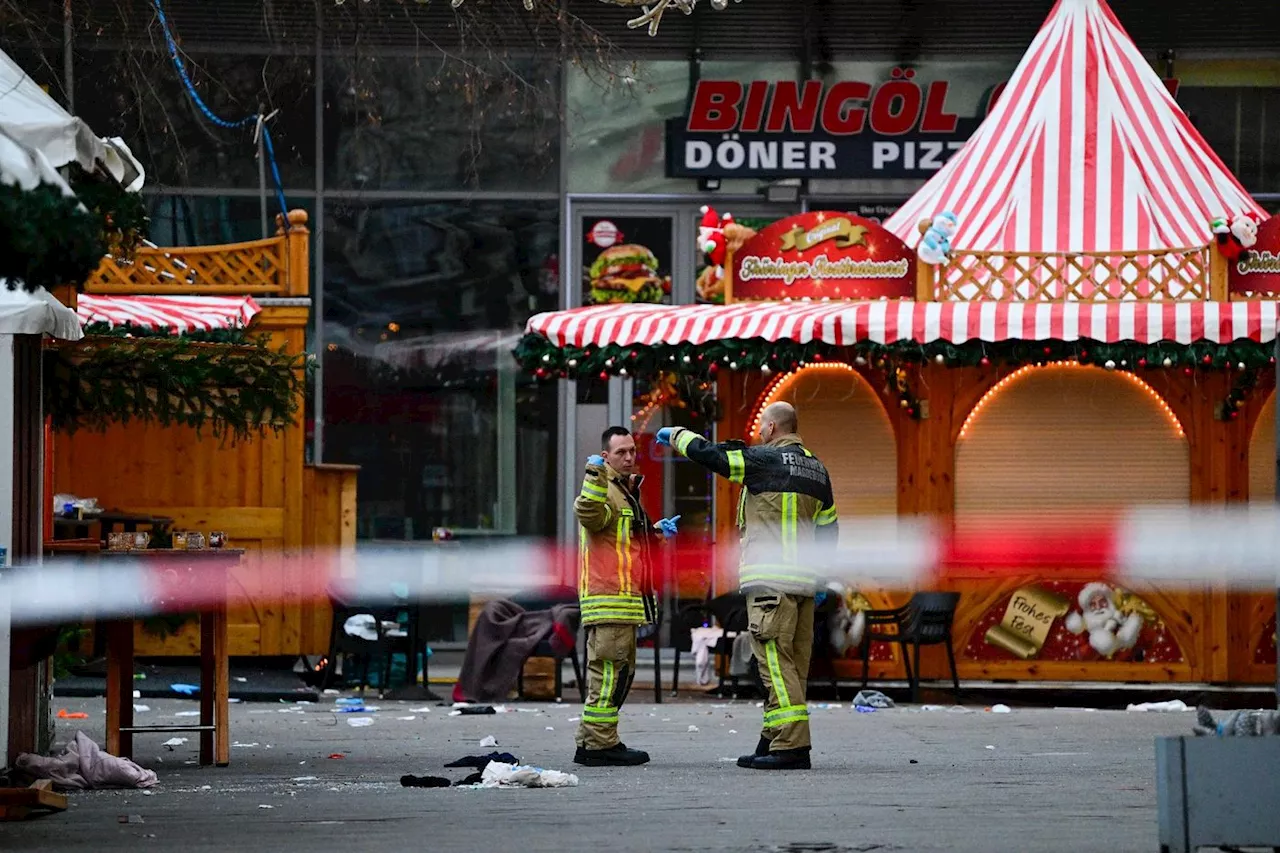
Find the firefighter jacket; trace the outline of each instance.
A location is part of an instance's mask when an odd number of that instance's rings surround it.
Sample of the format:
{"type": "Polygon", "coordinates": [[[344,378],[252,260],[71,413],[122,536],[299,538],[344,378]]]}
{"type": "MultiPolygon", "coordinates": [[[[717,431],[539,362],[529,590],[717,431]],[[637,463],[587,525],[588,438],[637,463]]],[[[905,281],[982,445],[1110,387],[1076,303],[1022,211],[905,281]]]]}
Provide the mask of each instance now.
{"type": "Polygon", "coordinates": [[[741,539],[740,586],[744,591],[753,587],[791,594],[810,595],[816,591],[819,571],[829,558],[838,537],[838,518],[829,475],[824,465],[805,447],[797,434],[779,436],[767,444],[751,447],[737,441],[715,444],[689,430],[678,427],[673,433],[670,444],[683,456],[742,486],[736,517],[741,539]]]}
{"type": "Polygon", "coordinates": [[[643,479],[640,475],[621,475],[608,466],[587,464],[580,493],[573,506],[579,525],[579,590],[582,624],[642,624],[656,622],[657,613],[650,556],[651,527],[639,500],[639,486],[643,479]]]}

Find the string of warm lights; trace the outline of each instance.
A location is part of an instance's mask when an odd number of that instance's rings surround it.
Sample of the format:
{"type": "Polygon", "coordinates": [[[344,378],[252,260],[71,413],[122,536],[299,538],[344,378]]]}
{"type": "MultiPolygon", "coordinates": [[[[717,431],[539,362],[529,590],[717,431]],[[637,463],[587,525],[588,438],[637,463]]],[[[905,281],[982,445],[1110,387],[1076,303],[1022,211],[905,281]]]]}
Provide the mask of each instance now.
{"type": "Polygon", "coordinates": [[[775,377],[759,400],[752,415],[750,436],[758,434],[764,411],[768,406],[782,399],[783,395],[804,375],[810,376],[816,373],[846,373],[861,378],[859,372],[849,365],[839,362],[825,362],[805,366],[800,369],[775,377]]]}
{"type": "MultiPolygon", "coordinates": [[[[966,418],[959,432],[959,439],[965,438],[979,415],[990,403],[1010,386],[1031,372],[1039,370],[1080,370],[1097,371],[1098,368],[1072,361],[1063,361],[1037,365],[1029,365],[1019,368],[1002,379],[989,389],[972,409],[966,418]]],[[[1117,376],[1128,382],[1146,394],[1164,415],[1171,426],[1180,438],[1185,436],[1184,430],[1176,415],[1157,391],[1137,376],[1126,371],[1108,370],[1107,372],[1117,376]]]]}

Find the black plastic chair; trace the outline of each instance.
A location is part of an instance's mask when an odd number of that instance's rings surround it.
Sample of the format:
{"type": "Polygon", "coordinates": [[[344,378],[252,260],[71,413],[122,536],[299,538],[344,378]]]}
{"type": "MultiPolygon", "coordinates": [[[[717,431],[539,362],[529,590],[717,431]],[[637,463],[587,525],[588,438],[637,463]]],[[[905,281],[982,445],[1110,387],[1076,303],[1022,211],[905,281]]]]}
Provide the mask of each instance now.
{"type": "MultiPolygon", "coordinates": [[[[585,704],[587,687],[578,653],[579,624],[574,624],[573,629],[573,643],[567,654],[559,653],[548,639],[538,644],[530,654],[528,659],[549,658],[554,661],[554,694],[556,699],[561,699],[563,690],[562,663],[566,657],[571,659],[581,700],[585,704]]],[[[546,610],[561,604],[571,604],[577,607],[579,600],[577,590],[571,587],[553,587],[535,590],[513,596],[510,600],[528,611],[546,610]]],[[[520,698],[524,698],[524,670],[522,666],[518,680],[517,693],[520,698]]]]}
{"type": "MultiPolygon", "coordinates": [[[[405,638],[388,636],[383,628],[382,621],[394,621],[396,617],[395,608],[377,607],[330,595],[333,617],[326,667],[319,686],[321,690],[331,687],[336,677],[339,661],[346,656],[351,656],[358,662],[360,673],[358,685],[362,696],[367,686],[370,664],[375,658],[380,661],[382,674],[380,693],[386,693],[390,670],[391,656],[395,650],[405,642],[405,638]],[[350,617],[363,613],[373,615],[375,622],[376,639],[369,640],[347,634],[344,628],[345,623],[350,617]]],[[[351,675],[344,669],[344,677],[351,675]]]]}
{"type": "Polygon", "coordinates": [[[920,592],[914,594],[905,606],[889,610],[871,610],[865,612],[867,625],[861,646],[863,673],[862,688],[866,688],[868,683],[870,647],[873,642],[899,643],[911,691],[911,702],[917,702],[919,697],[920,646],[941,644],[945,646],[952,677],[956,701],[960,700],[960,688],[953,647],[951,628],[961,594],[952,592],[920,592]],[[910,656],[907,647],[912,647],[910,656]]]}
{"type": "MultiPolygon", "coordinates": [[[[716,693],[723,698],[726,678],[730,681],[732,690],[737,693],[739,676],[729,674],[734,642],[737,636],[748,631],[748,620],[746,596],[739,592],[725,594],[696,605],[688,605],[680,610],[679,617],[683,630],[700,626],[714,618],[722,632],[711,652],[717,658],[718,685],[716,693]]],[[[678,677],[681,651],[689,651],[692,645],[687,637],[681,642],[674,642],[675,648],[672,695],[678,694],[678,677]]]]}

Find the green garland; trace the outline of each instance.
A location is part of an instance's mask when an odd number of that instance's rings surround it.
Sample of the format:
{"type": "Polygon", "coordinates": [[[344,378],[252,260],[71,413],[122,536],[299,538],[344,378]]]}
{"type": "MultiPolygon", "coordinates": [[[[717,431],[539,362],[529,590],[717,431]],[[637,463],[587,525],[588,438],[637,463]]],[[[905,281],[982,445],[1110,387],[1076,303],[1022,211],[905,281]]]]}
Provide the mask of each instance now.
{"type": "Polygon", "coordinates": [[[1132,342],[1104,343],[1092,340],[1069,341],[939,342],[924,344],[907,341],[887,345],[864,341],[841,347],[819,342],[767,341],[760,338],[720,340],[700,345],[690,344],[648,346],[558,347],[540,335],[527,334],[513,353],[523,369],[542,382],[562,378],[581,379],[629,376],[651,380],[661,372],[711,379],[722,370],[740,371],[785,372],[813,362],[834,361],[877,366],[934,363],[950,367],[970,367],[992,365],[1022,365],[1065,360],[1112,369],[1180,369],[1184,371],[1263,368],[1274,363],[1271,345],[1245,340],[1224,344],[1205,342],[1185,345],[1169,342],[1146,344],[1132,342]]]}
{"type": "Polygon", "coordinates": [[[48,290],[67,284],[81,285],[96,270],[107,251],[99,218],[80,207],[76,198],[67,196],[55,185],[42,184],[26,192],[15,185],[0,185],[0,277],[11,291],[20,286],[30,293],[42,287],[48,290]]]}
{"type": "Polygon", "coordinates": [[[103,241],[112,257],[130,259],[148,232],[150,222],[145,201],[139,193],[128,192],[114,180],[101,178],[73,166],[70,184],[78,199],[98,219],[103,241]]]}
{"type": "Polygon", "coordinates": [[[85,326],[83,330],[86,336],[144,339],[161,339],[170,340],[179,339],[195,343],[208,343],[232,345],[252,344],[256,339],[241,328],[219,329],[207,331],[196,330],[177,333],[171,328],[151,328],[127,323],[115,325],[104,322],[94,322],[85,326]]]}
{"type": "Polygon", "coordinates": [[[132,420],[211,429],[216,438],[250,439],[266,427],[278,431],[299,417],[300,400],[314,362],[305,355],[293,355],[271,348],[263,338],[249,345],[218,346],[179,339],[138,344],[109,336],[55,347],[46,350],[45,381],[45,409],[56,429],[69,432],[84,428],[100,429],[132,420]]]}

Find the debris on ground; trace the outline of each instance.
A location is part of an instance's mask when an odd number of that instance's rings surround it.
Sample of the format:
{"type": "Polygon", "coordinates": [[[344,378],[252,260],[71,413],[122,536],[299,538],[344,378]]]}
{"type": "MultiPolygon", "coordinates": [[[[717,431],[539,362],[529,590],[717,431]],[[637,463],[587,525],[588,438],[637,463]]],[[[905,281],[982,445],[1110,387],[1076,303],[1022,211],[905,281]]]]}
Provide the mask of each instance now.
{"type": "Polygon", "coordinates": [[[179,717],[198,717],[200,713],[199,711],[180,711],[182,712],[177,712],[172,716],[179,717]]]}
{"type": "Polygon", "coordinates": [[[997,748],[993,745],[986,745],[984,748],[988,750],[994,750],[997,748]]]}
{"type": "Polygon", "coordinates": [[[409,709],[410,713],[418,714],[421,713],[431,713],[431,707],[422,707],[420,708],[415,708],[409,709]]]}
{"type": "Polygon", "coordinates": [[[373,718],[369,717],[352,717],[347,719],[348,725],[352,727],[365,727],[372,726],[374,722],[373,718]]]}
{"type": "Polygon", "coordinates": [[[408,716],[404,716],[396,717],[397,721],[413,721],[417,719],[417,717],[413,715],[408,716]]]}
{"type": "Polygon", "coordinates": [[[168,747],[171,752],[174,747],[188,743],[188,738],[178,737],[173,737],[162,743],[162,746],[168,747]]]}
{"type": "Polygon", "coordinates": [[[579,781],[577,775],[555,770],[550,770],[529,766],[492,762],[482,771],[480,783],[459,787],[469,789],[509,787],[540,788],[556,788],[577,786],[579,781]]]}
{"type": "Polygon", "coordinates": [[[274,809],[274,806],[266,804],[259,804],[257,808],[267,810],[274,809]]]}
{"type": "Polygon", "coordinates": [[[695,725],[688,725],[688,733],[695,733],[699,732],[699,728],[695,725]]]}
{"type": "Polygon", "coordinates": [[[339,753],[332,753],[326,757],[331,760],[337,760],[345,758],[345,754],[339,753]]]}
{"type": "Polygon", "coordinates": [[[1126,710],[1130,712],[1184,712],[1192,710],[1184,701],[1179,699],[1159,702],[1150,702],[1133,704],[1129,704],[1126,710]]]}
{"type": "Polygon", "coordinates": [[[877,708],[865,705],[858,705],[854,707],[856,713],[863,714],[875,713],[878,709],[877,708]]]}
{"type": "Polygon", "coordinates": [[[1242,710],[1233,712],[1220,723],[1216,722],[1210,710],[1204,707],[1197,707],[1197,723],[1192,729],[1197,736],[1217,735],[1222,736],[1280,736],[1280,711],[1272,710],[1242,710]]]}
{"type": "Polygon", "coordinates": [[[492,734],[482,739],[478,745],[482,748],[496,747],[498,743],[496,739],[492,734]]]}
{"type": "Polygon", "coordinates": [[[259,746],[259,742],[245,743],[237,742],[233,742],[232,747],[235,748],[254,748],[259,746]]]}
{"type": "Polygon", "coordinates": [[[1012,709],[1008,706],[1003,704],[996,704],[989,709],[991,713],[1006,714],[1011,713],[1012,709]]]}
{"type": "Polygon", "coordinates": [[[862,690],[857,693],[853,700],[853,704],[855,708],[862,707],[867,707],[875,709],[888,709],[896,707],[894,701],[883,693],[876,690],[862,690]]]}
{"type": "Polygon", "coordinates": [[[60,719],[88,719],[89,715],[83,712],[70,712],[66,709],[60,709],[57,713],[57,717],[60,719]]]}
{"type": "Polygon", "coordinates": [[[152,709],[149,706],[142,704],[134,704],[133,708],[135,712],[148,712],[152,709]]]}
{"type": "Polygon", "coordinates": [[[27,753],[18,755],[14,766],[32,779],[50,779],[56,788],[67,790],[83,790],[103,788],[150,788],[158,782],[155,771],[144,769],[133,761],[104,752],[94,741],[82,732],[78,732],[60,756],[48,757],[27,753]]]}
{"type": "Polygon", "coordinates": [[[467,756],[444,765],[445,768],[456,768],[469,767],[482,770],[491,762],[497,762],[509,764],[518,764],[518,759],[510,753],[502,753],[494,752],[486,755],[467,756]]]}
{"type": "Polygon", "coordinates": [[[194,685],[181,683],[174,683],[170,685],[172,690],[180,694],[188,696],[192,696],[198,693],[200,689],[198,685],[194,685]]]}
{"type": "Polygon", "coordinates": [[[119,815],[116,821],[120,824],[142,824],[145,822],[141,815],[119,815]]]}
{"type": "Polygon", "coordinates": [[[404,775],[400,780],[402,787],[432,788],[445,788],[452,787],[453,783],[449,780],[441,777],[404,775]]]}

